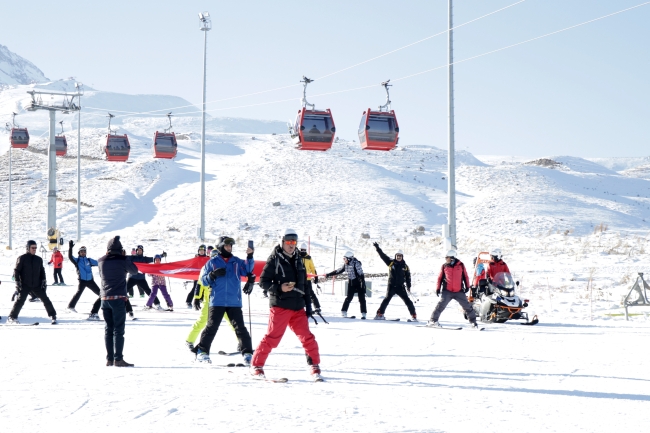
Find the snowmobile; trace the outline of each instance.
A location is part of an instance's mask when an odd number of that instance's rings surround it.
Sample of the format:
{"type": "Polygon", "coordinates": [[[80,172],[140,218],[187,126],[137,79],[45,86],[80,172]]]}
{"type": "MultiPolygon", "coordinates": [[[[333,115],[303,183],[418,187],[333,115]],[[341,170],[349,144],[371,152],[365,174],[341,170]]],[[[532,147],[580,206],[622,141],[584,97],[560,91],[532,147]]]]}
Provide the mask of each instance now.
{"type": "Polygon", "coordinates": [[[525,299],[523,300],[516,295],[516,288],[519,284],[518,280],[515,284],[510,273],[506,272],[502,272],[496,274],[493,280],[487,279],[481,279],[477,287],[472,290],[471,302],[478,319],[484,322],[499,323],[504,323],[509,320],[526,320],[522,325],[535,325],[539,322],[536,315],[529,321],[528,313],[523,311],[528,305],[529,300],[525,299]]]}

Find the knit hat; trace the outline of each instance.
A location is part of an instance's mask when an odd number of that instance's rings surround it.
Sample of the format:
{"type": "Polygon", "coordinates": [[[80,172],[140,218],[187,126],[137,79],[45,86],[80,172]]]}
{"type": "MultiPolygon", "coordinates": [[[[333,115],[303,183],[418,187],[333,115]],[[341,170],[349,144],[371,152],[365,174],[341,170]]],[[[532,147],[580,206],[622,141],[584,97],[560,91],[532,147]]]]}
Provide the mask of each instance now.
{"type": "Polygon", "coordinates": [[[300,249],[303,250],[307,250],[307,245],[306,243],[303,243],[300,245],[300,249]]]}
{"type": "Polygon", "coordinates": [[[154,261],[157,259],[161,260],[161,256],[158,254],[157,253],[154,257],[154,261]]]}
{"type": "Polygon", "coordinates": [[[120,236],[118,235],[113,238],[108,242],[107,246],[107,250],[109,253],[116,254],[121,254],[123,249],[122,245],[120,241],[120,236]]]}

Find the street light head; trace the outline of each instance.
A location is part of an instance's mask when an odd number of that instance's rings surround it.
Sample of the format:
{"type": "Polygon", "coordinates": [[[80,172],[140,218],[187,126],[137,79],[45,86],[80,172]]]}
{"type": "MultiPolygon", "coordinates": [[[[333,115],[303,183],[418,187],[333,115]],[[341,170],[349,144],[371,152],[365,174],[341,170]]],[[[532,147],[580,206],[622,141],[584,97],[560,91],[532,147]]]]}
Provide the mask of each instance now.
{"type": "Polygon", "coordinates": [[[198,14],[201,21],[205,20],[204,19],[204,17],[203,13],[200,13],[198,14]]]}
{"type": "Polygon", "coordinates": [[[207,31],[211,29],[211,21],[209,12],[205,11],[200,13],[199,12],[199,17],[201,24],[200,30],[205,31],[207,31]]]}

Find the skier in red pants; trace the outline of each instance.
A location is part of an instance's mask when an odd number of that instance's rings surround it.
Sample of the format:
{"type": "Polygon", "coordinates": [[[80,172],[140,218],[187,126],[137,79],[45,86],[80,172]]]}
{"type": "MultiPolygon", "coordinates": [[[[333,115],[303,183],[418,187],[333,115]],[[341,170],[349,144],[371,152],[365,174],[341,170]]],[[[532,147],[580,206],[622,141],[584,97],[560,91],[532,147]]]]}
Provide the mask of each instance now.
{"type": "Polygon", "coordinates": [[[295,231],[288,229],[282,239],[281,244],[277,246],[269,257],[260,277],[260,284],[263,290],[268,291],[270,304],[270,311],[267,334],[263,337],[253,356],[251,364],[251,372],[255,378],[265,379],[263,367],[271,351],[278,346],[288,325],[297,336],[306,352],[307,360],[313,380],[322,381],[319,365],[320,361],[319,349],[315,337],[309,329],[308,318],[312,316],[309,288],[305,285],[306,273],[302,260],[296,250],[298,237],[295,231]]]}

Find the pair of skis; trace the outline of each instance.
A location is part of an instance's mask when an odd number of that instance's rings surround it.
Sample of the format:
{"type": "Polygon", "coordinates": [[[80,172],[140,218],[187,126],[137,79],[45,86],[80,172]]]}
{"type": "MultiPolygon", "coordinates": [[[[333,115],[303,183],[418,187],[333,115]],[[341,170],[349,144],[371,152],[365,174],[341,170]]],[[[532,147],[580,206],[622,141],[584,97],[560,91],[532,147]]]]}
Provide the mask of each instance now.
{"type": "MultiPolygon", "coordinates": [[[[462,330],[465,328],[461,327],[440,327],[424,325],[418,325],[415,327],[420,327],[433,329],[444,330],[462,330]]],[[[481,331],[485,330],[484,326],[483,328],[468,328],[466,329],[481,331]]]]}

